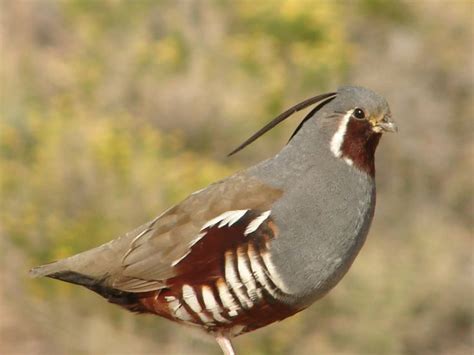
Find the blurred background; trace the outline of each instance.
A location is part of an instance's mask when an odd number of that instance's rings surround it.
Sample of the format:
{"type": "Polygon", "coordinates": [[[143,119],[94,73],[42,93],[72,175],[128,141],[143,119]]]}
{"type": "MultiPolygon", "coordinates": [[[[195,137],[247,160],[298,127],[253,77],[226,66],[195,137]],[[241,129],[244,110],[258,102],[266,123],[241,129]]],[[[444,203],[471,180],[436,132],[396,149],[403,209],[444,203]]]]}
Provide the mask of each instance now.
{"type": "Polygon", "coordinates": [[[385,135],[377,153],[378,204],[374,223],[366,244],[348,275],[325,299],[289,320],[235,339],[239,354],[451,354],[473,354],[473,217],[474,209],[473,70],[473,1],[420,1],[364,0],[343,1],[269,0],[132,1],[94,0],[1,0],[0,97],[0,354],[221,354],[213,340],[157,317],[131,315],[85,289],[51,280],[30,280],[26,273],[31,266],[61,258],[105,242],[151,219],[198,188],[277,153],[298,123],[294,118],[231,159],[225,155],[258,128],[292,104],[347,83],[366,86],[386,96],[400,130],[398,135],[385,135]]]}

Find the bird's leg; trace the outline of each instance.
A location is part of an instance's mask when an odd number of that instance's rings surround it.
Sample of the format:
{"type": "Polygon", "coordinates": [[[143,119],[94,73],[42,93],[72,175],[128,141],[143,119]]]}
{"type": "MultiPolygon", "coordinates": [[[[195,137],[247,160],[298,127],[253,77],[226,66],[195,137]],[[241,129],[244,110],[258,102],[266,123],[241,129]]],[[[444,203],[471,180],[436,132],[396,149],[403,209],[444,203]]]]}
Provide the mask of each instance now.
{"type": "Polygon", "coordinates": [[[236,355],[235,351],[229,338],[223,335],[217,335],[216,338],[216,340],[220,347],[223,352],[224,355],[236,355]]]}

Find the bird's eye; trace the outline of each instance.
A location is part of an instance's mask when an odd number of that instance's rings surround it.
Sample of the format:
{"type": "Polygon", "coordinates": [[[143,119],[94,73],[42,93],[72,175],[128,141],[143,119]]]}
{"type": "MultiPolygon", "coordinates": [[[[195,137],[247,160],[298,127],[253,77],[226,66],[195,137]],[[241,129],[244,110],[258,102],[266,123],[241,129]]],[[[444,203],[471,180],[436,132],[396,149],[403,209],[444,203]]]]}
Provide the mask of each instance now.
{"type": "Polygon", "coordinates": [[[353,116],[357,119],[364,119],[365,117],[365,113],[362,109],[358,108],[356,108],[353,113],[353,116]]]}

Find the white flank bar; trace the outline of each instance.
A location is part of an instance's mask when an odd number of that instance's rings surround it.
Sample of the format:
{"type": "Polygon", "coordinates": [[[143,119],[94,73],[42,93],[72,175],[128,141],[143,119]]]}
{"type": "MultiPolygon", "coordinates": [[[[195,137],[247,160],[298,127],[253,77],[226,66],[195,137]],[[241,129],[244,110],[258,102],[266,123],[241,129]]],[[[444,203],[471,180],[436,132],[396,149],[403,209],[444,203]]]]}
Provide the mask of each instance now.
{"type": "Polygon", "coordinates": [[[247,255],[240,246],[237,251],[237,263],[239,275],[241,280],[245,286],[247,290],[248,296],[254,301],[258,300],[260,297],[257,289],[257,285],[253,275],[249,267],[249,263],[247,255]]]}
{"type": "Polygon", "coordinates": [[[182,288],[182,293],[183,299],[186,303],[196,315],[200,318],[203,323],[213,323],[213,321],[208,315],[204,313],[202,308],[197,298],[197,296],[194,290],[191,286],[185,284],[182,288]]]}
{"type": "Polygon", "coordinates": [[[228,314],[230,315],[228,316],[234,316],[238,315],[238,311],[242,308],[236,303],[234,298],[229,289],[226,282],[221,278],[222,279],[218,279],[216,283],[219,295],[221,302],[225,308],[229,310],[228,314]]]}
{"type": "Polygon", "coordinates": [[[222,309],[217,302],[214,295],[213,291],[210,286],[205,285],[203,286],[202,287],[202,293],[204,305],[207,311],[209,311],[217,322],[224,323],[229,323],[230,321],[222,316],[221,314],[223,310],[222,309]]]}
{"type": "Polygon", "coordinates": [[[253,307],[253,303],[246,293],[243,289],[244,287],[239,278],[236,270],[234,264],[234,254],[230,251],[225,252],[225,279],[229,286],[234,292],[240,302],[244,308],[249,309],[253,307]]]}
{"type": "Polygon", "coordinates": [[[286,286],[283,281],[278,274],[278,273],[272,261],[269,253],[268,252],[264,252],[261,256],[267,270],[268,270],[269,276],[275,286],[285,293],[290,294],[291,292],[286,286]]]}
{"type": "Polygon", "coordinates": [[[270,282],[267,276],[267,272],[262,265],[255,249],[253,245],[250,242],[248,248],[248,253],[250,261],[252,272],[255,276],[260,285],[275,299],[277,299],[279,295],[277,291],[270,282]]]}
{"type": "Polygon", "coordinates": [[[192,316],[187,311],[177,299],[174,299],[168,303],[168,306],[171,312],[175,317],[177,319],[181,321],[185,321],[188,322],[193,320],[192,316]]]}

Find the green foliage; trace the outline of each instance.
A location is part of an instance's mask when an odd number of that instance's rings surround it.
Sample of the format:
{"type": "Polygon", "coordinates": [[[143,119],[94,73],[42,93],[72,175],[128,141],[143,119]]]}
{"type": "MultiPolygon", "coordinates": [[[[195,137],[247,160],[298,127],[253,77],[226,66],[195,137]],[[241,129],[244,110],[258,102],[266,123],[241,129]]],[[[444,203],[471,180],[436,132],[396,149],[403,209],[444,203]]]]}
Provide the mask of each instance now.
{"type": "Polygon", "coordinates": [[[406,24],[411,23],[414,19],[414,15],[412,12],[412,8],[408,5],[406,1],[394,0],[360,0],[358,5],[363,13],[367,15],[372,20],[379,23],[406,24]]]}
{"type": "Polygon", "coordinates": [[[237,3],[238,10],[236,18],[233,23],[237,35],[236,42],[233,46],[237,56],[245,63],[245,68],[252,68],[251,73],[261,75],[268,79],[275,76],[275,72],[280,73],[280,85],[287,86],[292,73],[301,75],[292,78],[292,82],[296,82],[306,89],[310,84],[313,89],[315,85],[322,85],[328,81],[330,76],[343,70],[346,63],[344,59],[347,52],[344,45],[344,34],[342,26],[331,26],[337,19],[337,6],[328,2],[300,1],[243,1],[237,3]]]}
{"type": "Polygon", "coordinates": [[[179,134],[163,135],[149,124],[136,122],[130,116],[122,115],[111,117],[97,116],[90,120],[92,113],[61,105],[52,104],[47,112],[32,112],[25,117],[20,128],[3,121],[0,127],[1,155],[1,170],[8,173],[0,176],[2,200],[9,208],[2,210],[0,216],[4,224],[5,231],[17,245],[29,250],[38,258],[36,262],[61,258],[115,237],[139,223],[143,223],[190,192],[226,175],[230,170],[196,154],[182,149],[179,134]],[[75,112],[73,118],[67,116],[71,111],[75,112]]]}

